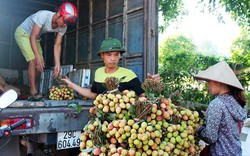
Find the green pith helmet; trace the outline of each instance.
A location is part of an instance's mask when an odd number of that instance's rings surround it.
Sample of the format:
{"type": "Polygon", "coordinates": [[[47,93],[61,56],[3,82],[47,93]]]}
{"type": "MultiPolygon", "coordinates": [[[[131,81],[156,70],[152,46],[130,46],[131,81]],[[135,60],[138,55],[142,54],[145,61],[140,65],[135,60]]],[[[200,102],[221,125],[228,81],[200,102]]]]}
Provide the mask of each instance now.
{"type": "Polygon", "coordinates": [[[102,42],[99,50],[97,54],[100,55],[100,53],[105,52],[114,52],[112,51],[123,53],[125,52],[125,50],[122,45],[120,41],[117,39],[113,38],[110,38],[106,39],[103,41],[102,42]]]}

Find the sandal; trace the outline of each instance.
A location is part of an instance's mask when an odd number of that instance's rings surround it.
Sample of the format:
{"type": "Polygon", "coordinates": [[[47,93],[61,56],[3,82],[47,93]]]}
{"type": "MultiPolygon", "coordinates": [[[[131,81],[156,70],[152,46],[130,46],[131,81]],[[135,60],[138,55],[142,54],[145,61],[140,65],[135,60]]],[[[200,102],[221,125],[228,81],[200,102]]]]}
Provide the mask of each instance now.
{"type": "Polygon", "coordinates": [[[38,93],[35,94],[29,97],[28,96],[28,101],[38,101],[42,99],[43,97],[43,95],[42,94],[38,92],[38,93]]]}

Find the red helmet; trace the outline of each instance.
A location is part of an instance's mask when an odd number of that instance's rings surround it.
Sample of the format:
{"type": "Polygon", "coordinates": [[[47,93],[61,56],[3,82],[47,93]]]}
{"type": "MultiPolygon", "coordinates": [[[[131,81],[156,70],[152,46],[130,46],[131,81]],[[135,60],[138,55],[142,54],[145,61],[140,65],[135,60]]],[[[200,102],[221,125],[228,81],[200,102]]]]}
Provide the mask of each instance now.
{"type": "Polygon", "coordinates": [[[78,14],[78,12],[76,8],[73,4],[69,2],[67,2],[63,3],[58,9],[58,13],[59,12],[63,19],[66,24],[74,24],[76,21],[78,14]]]}

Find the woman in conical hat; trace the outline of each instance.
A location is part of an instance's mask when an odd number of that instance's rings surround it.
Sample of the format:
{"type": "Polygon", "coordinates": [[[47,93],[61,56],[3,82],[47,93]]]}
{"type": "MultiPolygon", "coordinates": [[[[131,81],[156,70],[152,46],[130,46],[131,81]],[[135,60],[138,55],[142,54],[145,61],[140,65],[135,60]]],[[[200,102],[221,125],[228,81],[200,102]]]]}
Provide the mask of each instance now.
{"type": "Polygon", "coordinates": [[[209,155],[216,156],[220,156],[224,155],[231,156],[241,156],[242,152],[240,138],[240,132],[237,124],[244,122],[247,116],[246,110],[243,108],[246,104],[246,97],[244,93],[244,89],[232,70],[229,66],[224,60],[218,63],[201,72],[194,76],[195,79],[207,81],[208,90],[211,95],[217,95],[215,99],[211,101],[206,112],[206,126],[199,127],[196,131],[201,138],[210,145],[210,151],[209,155]]]}

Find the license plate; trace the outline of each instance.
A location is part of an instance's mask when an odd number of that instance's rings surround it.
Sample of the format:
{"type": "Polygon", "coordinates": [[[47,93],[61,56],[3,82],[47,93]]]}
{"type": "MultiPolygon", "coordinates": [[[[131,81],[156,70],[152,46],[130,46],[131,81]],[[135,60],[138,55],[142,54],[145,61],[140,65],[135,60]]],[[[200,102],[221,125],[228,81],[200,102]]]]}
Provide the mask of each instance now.
{"type": "Polygon", "coordinates": [[[63,132],[59,132],[57,135],[57,150],[72,148],[79,147],[80,145],[80,141],[81,143],[80,139],[81,131],[65,131],[63,132]]]}

